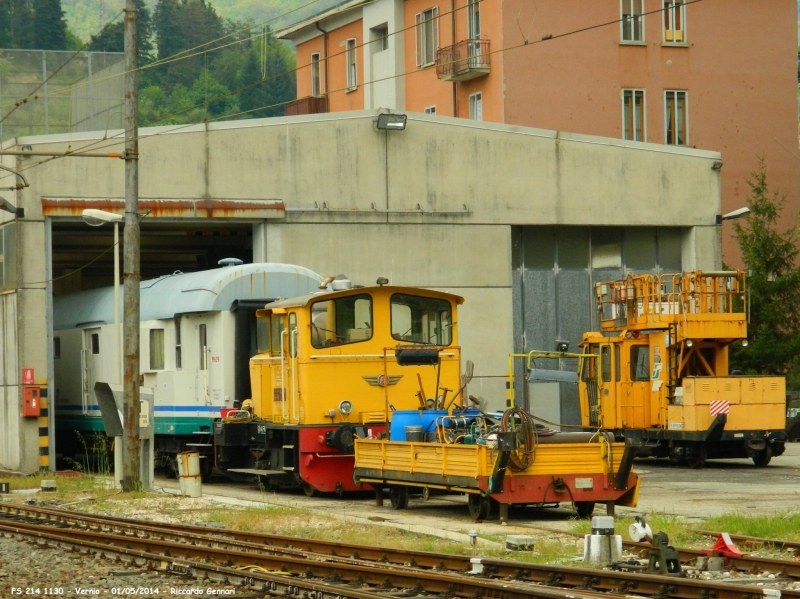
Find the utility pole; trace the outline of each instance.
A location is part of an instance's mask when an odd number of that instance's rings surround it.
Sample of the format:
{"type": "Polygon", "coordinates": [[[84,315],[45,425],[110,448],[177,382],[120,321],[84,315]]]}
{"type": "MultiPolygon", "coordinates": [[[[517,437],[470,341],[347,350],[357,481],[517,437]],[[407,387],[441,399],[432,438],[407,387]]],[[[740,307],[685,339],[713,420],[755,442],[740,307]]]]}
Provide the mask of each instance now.
{"type": "Polygon", "coordinates": [[[137,9],[136,0],[126,0],[124,23],[124,54],[125,174],[125,218],[124,241],[124,303],[123,334],[124,366],[123,385],[124,399],[123,464],[122,491],[129,492],[142,489],[139,429],[140,404],[139,399],[139,363],[140,345],[139,341],[140,313],[140,236],[138,206],[138,71],[137,9]]]}

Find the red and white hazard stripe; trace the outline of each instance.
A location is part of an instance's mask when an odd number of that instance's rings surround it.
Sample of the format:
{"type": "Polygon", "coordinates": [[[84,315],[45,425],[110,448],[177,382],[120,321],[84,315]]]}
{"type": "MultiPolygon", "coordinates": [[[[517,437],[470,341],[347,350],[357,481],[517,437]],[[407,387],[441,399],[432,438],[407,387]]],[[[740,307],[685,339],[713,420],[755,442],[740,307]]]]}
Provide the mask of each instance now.
{"type": "Polygon", "coordinates": [[[710,412],[713,417],[720,414],[729,414],[729,402],[725,400],[716,400],[710,402],[710,412]]]}

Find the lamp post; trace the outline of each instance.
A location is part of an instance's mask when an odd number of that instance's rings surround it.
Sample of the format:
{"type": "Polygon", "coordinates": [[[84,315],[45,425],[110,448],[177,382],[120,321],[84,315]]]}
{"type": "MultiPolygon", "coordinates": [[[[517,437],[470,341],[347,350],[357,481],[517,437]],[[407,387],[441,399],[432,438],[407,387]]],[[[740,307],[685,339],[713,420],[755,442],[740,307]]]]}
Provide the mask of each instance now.
{"type": "MultiPolygon", "coordinates": [[[[114,380],[116,384],[122,385],[121,370],[121,337],[119,312],[120,314],[120,284],[119,261],[119,223],[123,221],[123,216],[121,215],[97,209],[87,209],[82,212],[83,220],[90,226],[101,226],[107,223],[114,223],[114,332],[115,336],[114,371],[114,380]]],[[[122,479],[122,448],[115,445],[115,478],[119,484],[122,479]]],[[[129,427],[125,427],[125,433],[129,433],[129,427]]],[[[136,433],[138,437],[138,430],[134,429],[136,433]]]]}

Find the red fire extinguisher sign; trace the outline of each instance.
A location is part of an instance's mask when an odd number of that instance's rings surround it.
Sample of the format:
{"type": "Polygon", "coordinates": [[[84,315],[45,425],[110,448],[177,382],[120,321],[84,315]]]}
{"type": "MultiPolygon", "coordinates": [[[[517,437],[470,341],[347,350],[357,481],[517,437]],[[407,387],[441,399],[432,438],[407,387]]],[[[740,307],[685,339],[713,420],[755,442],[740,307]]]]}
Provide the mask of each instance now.
{"type": "Polygon", "coordinates": [[[34,384],[34,368],[22,368],[22,373],[23,385],[30,385],[34,384]]]}

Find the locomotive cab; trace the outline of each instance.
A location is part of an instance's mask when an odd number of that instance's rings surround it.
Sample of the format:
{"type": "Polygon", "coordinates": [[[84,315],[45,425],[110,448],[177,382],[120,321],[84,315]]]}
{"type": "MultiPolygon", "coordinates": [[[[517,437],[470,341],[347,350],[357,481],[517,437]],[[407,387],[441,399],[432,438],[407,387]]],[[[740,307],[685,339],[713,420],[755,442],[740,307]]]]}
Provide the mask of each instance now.
{"type": "Polygon", "coordinates": [[[287,487],[302,486],[308,494],[360,490],[353,482],[353,439],[385,436],[393,411],[440,406],[460,387],[461,357],[457,336],[457,307],[464,299],[455,295],[429,290],[384,285],[371,287],[353,287],[273,302],[257,312],[257,352],[250,360],[253,413],[251,418],[234,412],[215,425],[216,466],[234,478],[260,476],[270,486],[287,487]]]}

